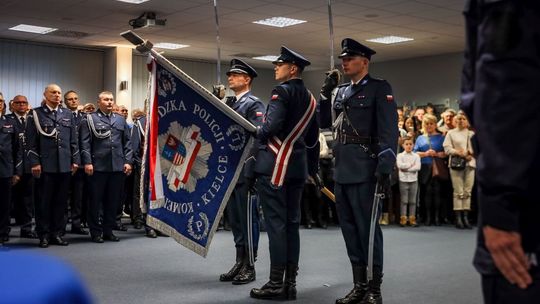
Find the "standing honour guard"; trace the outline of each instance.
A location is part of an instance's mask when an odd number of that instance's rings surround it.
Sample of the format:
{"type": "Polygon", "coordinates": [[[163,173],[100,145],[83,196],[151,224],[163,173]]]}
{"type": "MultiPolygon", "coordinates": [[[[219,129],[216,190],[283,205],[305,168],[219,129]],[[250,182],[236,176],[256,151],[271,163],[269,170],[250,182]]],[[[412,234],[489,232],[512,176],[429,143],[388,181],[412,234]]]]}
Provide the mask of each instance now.
{"type": "Polygon", "coordinates": [[[333,152],[335,157],[335,190],[337,211],[349,258],[352,265],[354,288],[344,297],[335,301],[337,304],[356,303],[370,304],[382,303],[381,287],[383,274],[383,237],[378,221],[380,209],[373,210],[376,201],[375,195],[382,195],[389,186],[389,177],[396,160],[396,144],[398,140],[397,111],[390,84],[384,80],[371,77],[368,72],[370,60],[375,51],[350,38],[342,39],[342,50],[340,56],[344,74],[350,78],[352,82],[343,84],[338,87],[335,101],[331,100],[332,91],[337,87],[338,70],[330,71],[321,90],[320,107],[321,128],[327,128],[333,126],[336,132],[336,141],[333,152]],[[373,252],[372,269],[368,269],[368,253],[371,245],[373,252]],[[370,232],[374,227],[373,244],[369,244],[370,232]],[[367,277],[372,273],[372,278],[367,277]]]}

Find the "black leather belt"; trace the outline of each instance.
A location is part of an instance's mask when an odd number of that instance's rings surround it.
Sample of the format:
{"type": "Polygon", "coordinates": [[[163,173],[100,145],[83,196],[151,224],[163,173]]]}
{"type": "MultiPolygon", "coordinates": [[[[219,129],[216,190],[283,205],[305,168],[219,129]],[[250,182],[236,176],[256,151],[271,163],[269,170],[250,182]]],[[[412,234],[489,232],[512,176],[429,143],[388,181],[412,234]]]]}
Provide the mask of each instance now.
{"type": "Polygon", "coordinates": [[[343,144],[376,144],[379,142],[377,137],[365,137],[350,135],[345,134],[341,134],[338,138],[338,141],[343,144]]]}

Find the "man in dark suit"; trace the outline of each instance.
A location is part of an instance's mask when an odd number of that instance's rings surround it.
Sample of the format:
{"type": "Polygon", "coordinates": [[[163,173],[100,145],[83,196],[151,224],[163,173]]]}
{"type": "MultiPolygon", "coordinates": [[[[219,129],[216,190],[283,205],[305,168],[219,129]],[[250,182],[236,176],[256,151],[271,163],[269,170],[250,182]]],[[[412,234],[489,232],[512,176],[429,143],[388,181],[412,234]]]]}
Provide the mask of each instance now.
{"type": "Polygon", "coordinates": [[[18,95],[11,100],[12,113],[7,116],[14,120],[15,131],[18,136],[18,140],[21,146],[23,165],[23,173],[20,180],[12,189],[12,200],[15,213],[16,223],[21,226],[19,235],[23,238],[38,238],[35,232],[32,228],[32,219],[34,215],[34,180],[31,171],[31,166],[28,157],[29,144],[27,138],[27,126],[30,119],[33,123],[32,115],[28,110],[28,102],[26,96],[18,95]]]}
{"type": "MultiPolygon", "coordinates": [[[[389,186],[389,177],[395,163],[398,138],[397,111],[390,84],[384,80],[371,77],[368,73],[370,60],[375,51],[350,38],[342,40],[342,50],[340,56],[344,74],[350,78],[351,82],[340,85],[333,104],[330,97],[336,85],[335,72],[330,72],[321,91],[320,106],[321,128],[328,128],[332,126],[332,117],[336,117],[337,136],[333,151],[335,158],[335,185],[336,207],[349,258],[352,264],[354,288],[345,297],[337,300],[337,304],[354,303],[364,303],[368,304],[383,303],[380,289],[383,273],[383,241],[382,232],[378,223],[378,216],[375,225],[374,244],[373,279],[368,282],[367,274],[370,225],[376,186],[389,186]]],[[[381,211],[376,209],[378,215],[381,211]]]]}
{"type": "MultiPolygon", "coordinates": [[[[248,283],[256,279],[254,263],[257,252],[259,236],[257,205],[253,199],[254,189],[253,165],[257,150],[257,145],[252,145],[251,152],[247,159],[242,172],[232,193],[227,206],[228,218],[233,233],[236,250],[236,262],[230,270],[220,276],[220,281],[230,281],[236,285],[248,283]],[[248,216],[249,211],[252,216],[248,216]],[[251,234],[251,240],[248,239],[251,234]]],[[[229,88],[236,94],[227,98],[227,104],[240,115],[256,126],[261,126],[264,107],[263,103],[255,96],[250,91],[253,79],[257,76],[257,72],[251,66],[239,59],[233,59],[230,64],[230,68],[227,73],[229,88]]]]}
{"type": "MultiPolygon", "coordinates": [[[[81,226],[82,219],[86,217],[84,213],[87,209],[87,206],[83,206],[83,192],[85,177],[84,170],[77,170],[71,178],[70,187],[70,208],[71,228],[70,232],[74,234],[85,235],[89,233],[81,226]]],[[[80,125],[83,115],[83,113],[78,110],[80,103],[78,94],[75,91],[71,90],[64,94],[64,102],[66,106],[72,113],[73,120],[77,133],[77,137],[78,139],[80,125]]],[[[66,216],[66,225],[67,223],[67,214],[66,216]]]]}
{"type": "Polygon", "coordinates": [[[121,199],[121,190],[125,175],[131,174],[133,154],[130,139],[130,133],[125,119],[120,115],[112,112],[114,101],[113,93],[106,91],[99,94],[98,107],[96,112],[88,114],[81,122],[80,135],[82,162],[86,174],[90,176],[89,185],[91,196],[88,220],[92,242],[102,243],[106,240],[119,241],[118,237],[113,234],[117,209],[121,199]],[[103,217],[102,224],[99,220],[101,209],[103,217]]]}
{"type": "Polygon", "coordinates": [[[64,229],[64,218],[68,200],[68,188],[71,175],[77,170],[80,159],[77,137],[76,125],[74,124],[72,115],[70,111],[60,106],[61,98],[61,88],[55,84],[50,84],[45,88],[44,97],[44,105],[35,109],[33,113],[33,121],[28,123],[28,139],[30,144],[29,157],[32,167],[32,173],[37,180],[39,195],[39,199],[36,203],[36,228],[40,241],[39,246],[43,248],[49,247],[49,243],[67,247],[68,242],[63,239],[61,235],[64,229]]]}
{"type": "Polygon", "coordinates": [[[503,1],[471,0],[466,3],[465,11],[467,40],[462,78],[462,93],[460,106],[468,115],[476,133],[472,140],[477,160],[477,174],[479,213],[478,241],[473,264],[482,276],[482,286],[485,303],[520,303],[527,304],[540,303],[540,220],[540,202],[538,198],[540,163],[539,151],[540,107],[538,100],[540,89],[538,82],[540,78],[540,3],[536,1],[503,1]]]}
{"type": "Polygon", "coordinates": [[[18,135],[14,127],[15,121],[11,118],[5,116],[5,100],[0,92],[0,195],[0,247],[9,240],[9,233],[11,197],[11,189],[12,185],[17,183],[22,175],[23,170],[22,161],[22,155],[18,140],[18,135]]]}
{"type": "Polygon", "coordinates": [[[257,188],[263,208],[270,245],[270,259],[271,263],[270,280],[260,288],[253,288],[249,296],[260,299],[296,299],[296,279],[298,267],[300,244],[299,232],[300,218],[300,204],[302,192],[308,174],[315,175],[318,168],[318,126],[315,118],[316,102],[305,86],[301,77],[303,69],[311,63],[301,55],[283,46],[279,57],[275,62],[275,80],[282,82],[274,88],[266,110],[264,122],[257,130],[257,137],[260,143],[254,170],[257,178],[257,188]]]}

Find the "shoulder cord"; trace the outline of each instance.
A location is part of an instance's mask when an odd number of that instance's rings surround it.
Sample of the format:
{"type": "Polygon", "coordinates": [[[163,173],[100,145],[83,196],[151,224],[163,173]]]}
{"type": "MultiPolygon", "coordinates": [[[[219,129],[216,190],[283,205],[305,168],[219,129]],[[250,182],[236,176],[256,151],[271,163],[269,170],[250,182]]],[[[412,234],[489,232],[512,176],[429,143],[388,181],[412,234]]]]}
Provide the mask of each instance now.
{"type": "Polygon", "coordinates": [[[92,114],[87,114],[87,117],[88,125],[90,129],[96,138],[103,139],[107,138],[111,136],[111,130],[109,130],[103,133],[99,133],[95,128],[94,122],[93,121],[92,114]]]}
{"type": "Polygon", "coordinates": [[[48,133],[43,130],[39,121],[39,115],[35,110],[33,115],[34,121],[36,128],[40,134],[46,137],[52,137],[57,138],[58,132],[57,128],[55,128],[49,133],[48,133]]]}

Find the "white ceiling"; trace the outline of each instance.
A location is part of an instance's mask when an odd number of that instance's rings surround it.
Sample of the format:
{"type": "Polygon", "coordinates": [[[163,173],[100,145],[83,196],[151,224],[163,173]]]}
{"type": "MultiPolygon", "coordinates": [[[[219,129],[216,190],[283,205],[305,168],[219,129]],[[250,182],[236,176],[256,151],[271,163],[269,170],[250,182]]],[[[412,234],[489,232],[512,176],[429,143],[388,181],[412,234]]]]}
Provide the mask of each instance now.
{"type": "MultiPolygon", "coordinates": [[[[166,27],[155,27],[136,30],[142,37],[153,42],[169,42],[192,45],[191,47],[177,50],[166,50],[165,56],[199,59],[215,61],[217,56],[215,22],[213,0],[151,0],[139,5],[110,0],[1,0],[0,38],[89,47],[107,47],[130,44],[118,35],[129,28],[128,21],[147,11],[156,12],[158,19],[167,19],[166,27]],[[89,33],[86,38],[69,38],[12,31],[7,29],[21,23],[89,33]]],[[[341,38],[349,37],[361,41],[376,50],[377,54],[372,58],[375,62],[456,52],[463,50],[464,41],[463,0],[332,0],[335,43],[335,55],[339,52],[341,38]],[[385,35],[410,36],[414,41],[388,45],[368,42],[364,40],[385,35]]],[[[222,61],[227,62],[235,54],[254,54],[261,55],[278,54],[280,45],[284,44],[306,56],[312,63],[314,69],[324,69],[329,66],[330,58],[328,15],[328,0],[218,0],[222,61]],[[253,21],[276,16],[308,20],[305,23],[285,28],[276,28],[251,23],[253,21]]],[[[257,67],[269,67],[268,61],[246,60],[257,67]]]]}

